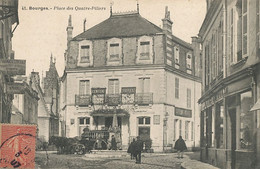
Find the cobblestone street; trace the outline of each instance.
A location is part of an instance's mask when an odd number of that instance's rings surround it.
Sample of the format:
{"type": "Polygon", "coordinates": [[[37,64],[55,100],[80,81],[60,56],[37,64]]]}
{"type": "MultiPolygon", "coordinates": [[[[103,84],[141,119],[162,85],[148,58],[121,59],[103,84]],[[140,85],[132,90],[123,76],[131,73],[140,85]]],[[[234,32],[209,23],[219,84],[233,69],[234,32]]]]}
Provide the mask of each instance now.
{"type": "Polygon", "coordinates": [[[177,154],[173,153],[175,154],[144,154],[142,158],[142,164],[135,164],[135,161],[130,159],[131,158],[125,158],[118,160],[113,160],[102,165],[106,168],[112,169],[113,168],[122,168],[126,169],[135,168],[137,169],[142,168],[156,169],[169,168],[174,168],[179,169],[182,162],[188,159],[188,158],[186,155],[185,158],[181,159],[176,158],[177,154]]]}
{"type": "MultiPolygon", "coordinates": [[[[129,155],[118,158],[101,158],[97,157],[93,158],[88,158],[84,156],[72,155],[64,155],[50,154],[48,155],[50,160],[48,165],[44,165],[43,160],[44,162],[45,155],[43,154],[37,154],[37,158],[36,163],[41,166],[38,167],[43,168],[75,168],[80,169],[78,168],[91,169],[105,169],[103,168],[112,169],[126,169],[130,168],[139,169],[139,168],[156,169],[170,168],[179,169],[182,162],[189,160],[189,157],[185,154],[183,159],[178,159],[176,153],[162,154],[153,153],[151,154],[142,154],[142,162],[141,164],[137,164],[136,165],[135,160],[131,160],[129,155]]],[[[191,152],[187,153],[191,155],[191,152]]]]}

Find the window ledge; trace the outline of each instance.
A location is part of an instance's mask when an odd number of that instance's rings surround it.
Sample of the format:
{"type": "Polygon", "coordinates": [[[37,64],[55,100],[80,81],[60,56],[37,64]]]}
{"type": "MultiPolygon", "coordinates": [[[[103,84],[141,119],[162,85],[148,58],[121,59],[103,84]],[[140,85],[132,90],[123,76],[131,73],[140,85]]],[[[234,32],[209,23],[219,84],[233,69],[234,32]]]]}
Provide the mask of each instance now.
{"type": "Polygon", "coordinates": [[[119,59],[109,59],[108,62],[119,62],[121,60],[119,59]]]}
{"type": "Polygon", "coordinates": [[[246,57],[242,58],[242,59],[235,63],[233,63],[232,62],[231,67],[235,68],[241,66],[242,65],[247,61],[248,57],[247,55],[246,57]]]}
{"type": "Polygon", "coordinates": [[[79,64],[91,63],[89,62],[91,61],[86,61],[82,62],[79,62],[79,64]]]}
{"type": "Polygon", "coordinates": [[[253,150],[245,149],[239,149],[234,151],[239,152],[244,152],[247,153],[245,152],[251,153],[255,152],[253,150]]]}

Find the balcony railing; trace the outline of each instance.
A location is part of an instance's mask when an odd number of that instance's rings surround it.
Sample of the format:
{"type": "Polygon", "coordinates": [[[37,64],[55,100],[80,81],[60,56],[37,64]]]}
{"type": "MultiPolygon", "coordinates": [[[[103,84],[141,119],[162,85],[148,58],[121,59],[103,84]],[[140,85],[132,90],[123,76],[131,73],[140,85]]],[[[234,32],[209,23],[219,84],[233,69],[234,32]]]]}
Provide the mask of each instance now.
{"type": "Polygon", "coordinates": [[[135,103],[139,105],[148,105],[153,103],[153,93],[137,93],[135,99],[135,103]]]}
{"type": "Polygon", "coordinates": [[[75,105],[82,106],[86,106],[91,105],[91,95],[75,95],[75,105]]]}
{"type": "Polygon", "coordinates": [[[108,106],[116,106],[120,104],[121,104],[121,94],[107,94],[106,97],[106,102],[108,106]]]}
{"type": "Polygon", "coordinates": [[[153,104],[153,93],[137,93],[134,95],[133,93],[133,97],[125,97],[125,94],[124,95],[122,94],[106,94],[105,96],[105,100],[100,97],[98,97],[98,98],[91,95],[75,95],[75,105],[80,106],[88,106],[93,104],[97,105],[97,104],[101,105],[116,106],[122,104],[129,104],[146,105],[153,104]],[[123,96],[124,98],[124,100],[122,103],[122,98],[123,96]]]}

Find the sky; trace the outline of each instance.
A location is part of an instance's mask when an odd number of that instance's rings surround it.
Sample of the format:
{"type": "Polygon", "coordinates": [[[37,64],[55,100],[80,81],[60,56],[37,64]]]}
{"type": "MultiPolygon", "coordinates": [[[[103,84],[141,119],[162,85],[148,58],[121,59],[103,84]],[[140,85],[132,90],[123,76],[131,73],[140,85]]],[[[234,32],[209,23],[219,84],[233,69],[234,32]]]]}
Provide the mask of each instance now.
{"type": "MultiPolygon", "coordinates": [[[[73,37],[83,32],[83,22],[86,17],[86,29],[88,29],[110,17],[110,4],[112,3],[113,12],[123,12],[136,10],[137,0],[55,0],[19,0],[19,7],[18,11],[19,19],[19,24],[14,33],[12,47],[15,52],[15,59],[26,59],[26,75],[29,75],[32,70],[44,75],[49,68],[51,53],[56,59],[56,65],[59,76],[62,76],[64,71],[64,53],[67,47],[67,37],[66,28],[68,24],[69,15],[72,15],[73,37]],[[46,7],[50,10],[36,10],[37,7],[46,7]],[[84,7],[88,7],[92,8],[93,5],[93,10],[81,9],[84,7]]],[[[162,20],[165,14],[165,6],[168,6],[168,10],[170,11],[170,17],[173,22],[172,30],[174,35],[190,43],[192,36],[196,36],[198,33],[206,13],[206,0],[139,0],[139,11],[140,15],[158,26],[162,27],[162,20]]]]}

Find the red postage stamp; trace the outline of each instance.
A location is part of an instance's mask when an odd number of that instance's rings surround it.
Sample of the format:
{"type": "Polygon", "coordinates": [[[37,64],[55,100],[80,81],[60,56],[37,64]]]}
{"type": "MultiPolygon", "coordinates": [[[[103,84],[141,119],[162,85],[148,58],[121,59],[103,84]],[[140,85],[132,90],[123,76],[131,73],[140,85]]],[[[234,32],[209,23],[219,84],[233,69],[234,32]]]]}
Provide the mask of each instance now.
{"type": "Polygon", "coordinates": [[[35,125],[28,125],[6,124],[0,124],[0,168],[28,168],[30,169],[35,167],[35,154],[36,134],[36,130],[37,126],[35,125]]]}

